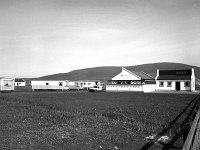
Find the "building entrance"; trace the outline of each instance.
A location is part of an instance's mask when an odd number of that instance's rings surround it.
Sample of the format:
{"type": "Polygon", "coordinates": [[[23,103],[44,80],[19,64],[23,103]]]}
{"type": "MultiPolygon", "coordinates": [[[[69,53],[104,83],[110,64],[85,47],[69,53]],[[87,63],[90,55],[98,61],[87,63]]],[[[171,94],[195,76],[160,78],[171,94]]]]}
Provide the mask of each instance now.
{"type": "Polygon", "coordinates": [[[176,82],[176,91],[180,91],[180,82],[176,82]]]}

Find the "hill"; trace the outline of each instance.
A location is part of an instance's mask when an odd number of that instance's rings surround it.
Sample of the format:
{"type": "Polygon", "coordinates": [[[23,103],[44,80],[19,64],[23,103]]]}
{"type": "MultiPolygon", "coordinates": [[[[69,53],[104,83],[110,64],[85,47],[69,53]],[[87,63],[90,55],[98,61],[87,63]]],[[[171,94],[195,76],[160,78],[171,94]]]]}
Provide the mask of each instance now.
{"type": "MultiPolygon", "coordinates": [[[[62,73],[44,76],[39,78],[40,79],[55,79],[64,80],[62,79],[69,80],[100,80],[104,81],[105,80],[109,80],[116,75],[121,72],[121,67],[117,67],[110,66],[106,67],[100,67],[88,68],[84,69],[76,70],[66,73],[62,73]]],[[[196,77],[200,79],[200,67],[188,65],[186,64],[176,63],[172,63],[164,62],[162,63],[157,63],[145,64],[133,66],[123,66],[127,68],[127,69],[131,69],[137,71],[143,71],[150,74],[150,75],[155,76],[156,74],[157,69],[163,70],[167,70],[186,69],[194,68],[195,70],[196,77]]]]}

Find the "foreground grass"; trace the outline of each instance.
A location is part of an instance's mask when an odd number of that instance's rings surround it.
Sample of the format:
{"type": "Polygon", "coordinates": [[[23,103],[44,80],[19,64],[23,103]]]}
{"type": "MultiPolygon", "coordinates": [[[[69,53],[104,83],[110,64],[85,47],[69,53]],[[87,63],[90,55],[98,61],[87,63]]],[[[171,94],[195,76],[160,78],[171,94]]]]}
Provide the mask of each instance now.
{"type": "MultiPolygon", "coordinates": [[[[133,149],[139,149],[144,143],[145,145],[144,137],[149,135],[158,133],[162,129],[180,113],[181,111],[196,95],[176,94],[155,94],[133,93],[98,93],[76,92],[40,92],[36,93],[28,92],[19,92],[17,93],[6,93],[0,95],[0,149],[54,149],[75,149],[79,150],[108,149],[122,149],[126,150],[133,149]]],[[[173,134],[173,131],[169,131],[171,132],[166,134],[173,134]]]]}

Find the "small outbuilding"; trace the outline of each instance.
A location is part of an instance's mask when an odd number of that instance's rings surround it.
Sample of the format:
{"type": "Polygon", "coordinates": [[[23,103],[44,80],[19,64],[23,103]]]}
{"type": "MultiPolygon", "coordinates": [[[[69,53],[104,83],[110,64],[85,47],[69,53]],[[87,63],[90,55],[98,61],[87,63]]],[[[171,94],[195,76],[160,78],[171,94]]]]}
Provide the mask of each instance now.
{"type": "Polygon", "coordinates": [[[146,73],[138,71],[131,70],[125,69],[127,68],[122,67],[122,69],[121,73],[117,74],[116,76],[111,79],[113,80],[109,80],[107,85],[106,86],[106,91],[129,91],[127,92],[136,91],[143,91],[143,85],[148,81],[154,81],[154,78],[149,75],[146,73]]]}
{"type": "Polygon", "coordinates": [[[5,77],[0,77],[0,92],[5,92],[10,91],[10,92],[14,91],[14,79],[13,78],[5,77]]]}
{"type": "Polygon", "coordinates": [[[15,79],[15,81],[14,85],[17,86],[26,86],[26,81],[23,79],[15,79]]]}
{"type": "Polygon", "coordinates": [[[42,90],[60,90],[65,91],[63,90],[68,90],[69,88],[68,83],[70,82],[67,80],[33,80],[35,81],[31,81],[32,90],[34,91],[37,90],[35,91],[42,90]]]}
{"type": "Polygon", "coordinates": [[[195,73],[193,67],[192,69],[180,70],[157,70],[157,75],[155,79],[156,81],[156,91],[195,91],[195,73]]]}

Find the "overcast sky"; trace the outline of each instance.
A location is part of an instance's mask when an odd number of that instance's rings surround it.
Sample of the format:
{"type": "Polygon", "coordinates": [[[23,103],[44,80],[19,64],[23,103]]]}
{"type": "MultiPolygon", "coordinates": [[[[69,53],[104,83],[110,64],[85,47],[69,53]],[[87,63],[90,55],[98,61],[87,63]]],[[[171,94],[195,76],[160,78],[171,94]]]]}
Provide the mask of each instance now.
{"type": "Polygon", "coordinates": [[[158,62],[176,62],[200,66],[200,0],[0,0],[0,76],[21,77],[37,77],[50,74],[68,72],[77,69],[101,66],[126,66],[158,62]]]}

